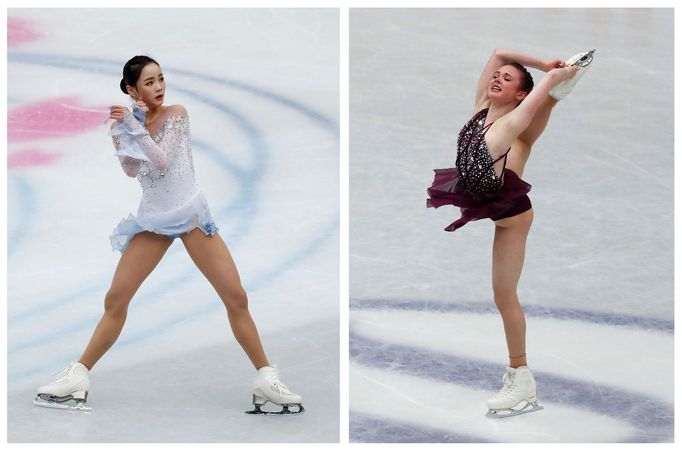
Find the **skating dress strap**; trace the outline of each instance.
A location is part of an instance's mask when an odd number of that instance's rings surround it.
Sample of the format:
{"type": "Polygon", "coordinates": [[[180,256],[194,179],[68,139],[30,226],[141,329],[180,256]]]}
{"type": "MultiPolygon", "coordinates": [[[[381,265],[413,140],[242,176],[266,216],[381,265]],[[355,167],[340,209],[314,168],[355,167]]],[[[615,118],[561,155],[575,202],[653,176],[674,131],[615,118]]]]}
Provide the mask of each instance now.
{"type": "Polygon", "coordinates": [[[495,171],[494,166],[499,160],[504,159],[502,173],[506,166],[507,156],[511,147],[500,157],[493,160],[485,141],[485,134],[493,123],[484,126],[488,111],[487,107],[478,113],[461,129],[458,139],[458,149],[456,161],[456,166],[459,171],[464,190],[469,193],[473,194],[497,191],[501,187],[503,180],[495,171]]]}

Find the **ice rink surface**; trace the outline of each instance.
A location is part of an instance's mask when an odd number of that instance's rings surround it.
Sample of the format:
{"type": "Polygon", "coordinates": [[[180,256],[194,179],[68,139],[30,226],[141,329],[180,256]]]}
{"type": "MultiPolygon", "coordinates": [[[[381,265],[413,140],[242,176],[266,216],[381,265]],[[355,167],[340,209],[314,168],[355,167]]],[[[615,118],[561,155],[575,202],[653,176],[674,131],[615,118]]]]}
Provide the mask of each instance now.
{"type": "Polygon", "coordinates": [[[8,16],[8,440],[12,442],[337,442],[339,438],[338,272],[339,172],[338,92],[339,88],[338,14],[337,10],[155,9],[69,9],[9,9],[8,16]],[[141,192],[137,181],[124,176],[103,123],[110,105],[128,103],[118,87],[124,62],[136,54],[148,54],[160,62],[167,84],[165,104],[183,104],[189,112],[197,180],[237,264],[269,360],[279,365],[283,382],[304,397],[305,415],[292,417],[252,417],[242,413],[251,407],[251,384],[255,372],[231,334],[222,302],[188,257],[178,239],[132,301],[127,322],[119,341],[94,369],[88,403],[94,410],[91,414],[34,407],[31,402],[37,387],[52,380],[51,374],[78,359],[102,313],[104,297],[120,255],[109,245],[109,235],[119,221],[138,208],[141,192]]]}
{"type": "MultiPolygon", "coordinates": [[[[350,438],[351,442],[667,442],[673,440],[673,9],[449,9],[397,10],[365,9],[350,11],[350,322],[350,438]],[[533,186],[530,196],[535,213],[518,294],[527,316],[529,363],[535,375],[543,411],[504,420],[487,419],[484,401],[499,390],[507,356],[501,321],[492,300],[490,265],[494,225],[489,220],[474,222],[451,234],[442,229],[460,215],[456,208],[425,209],[426,189],[433,181],[433,168],[454,167],[457,133],[472,114],[475,87],[482,68],[496,46],[516,50],[544,59],[566,59],[577,52],[596,48],[594,64],[574,89],[554,110],[548,128],[534,147],[523,178],[533,186]]],[[[543,73],[531,70],[537,84],[543,73]]]]}

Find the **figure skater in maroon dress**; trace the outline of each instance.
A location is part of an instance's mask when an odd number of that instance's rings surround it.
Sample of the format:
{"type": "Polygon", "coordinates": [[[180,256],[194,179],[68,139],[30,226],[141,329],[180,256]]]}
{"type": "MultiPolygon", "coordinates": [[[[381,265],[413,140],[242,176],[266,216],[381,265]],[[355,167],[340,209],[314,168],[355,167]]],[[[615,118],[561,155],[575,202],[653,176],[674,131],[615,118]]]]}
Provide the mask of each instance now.
{"type": "Polygon", "coordinates": [[[516,292],[524,261],[526,240],[533,218],[533,210],[527,194],[532,186],[521,179],[533,145],[545,129],[554,106],[572,90],[578,80],[590,66],[593,59],[594,50],[577,54],[565,62],[558,60],[545,61],[513,51],[496,49],[485,66],[477,84],[473,118],[467,122],[459,134],[456,168],[436,169],[434,182],[428,190],[427,206],[437,208],[443,205],[454,205],[460,207],[461,217],[447,227],[445,231],[454,231],[470,221],[489,217],[496,225],[493,245],[492,282],[495,301],[503,320],[509,356],[509,364],[503,378],[503,387],[497,395],[488,401],[488,416],[498,418],[527,413],[542,409],[537,402],[535,381],[527,365],[525,337],[526,333],[525,318],[516,292]],[[547,73],[535,87],[531,76],[524,65],[547,73]]]}

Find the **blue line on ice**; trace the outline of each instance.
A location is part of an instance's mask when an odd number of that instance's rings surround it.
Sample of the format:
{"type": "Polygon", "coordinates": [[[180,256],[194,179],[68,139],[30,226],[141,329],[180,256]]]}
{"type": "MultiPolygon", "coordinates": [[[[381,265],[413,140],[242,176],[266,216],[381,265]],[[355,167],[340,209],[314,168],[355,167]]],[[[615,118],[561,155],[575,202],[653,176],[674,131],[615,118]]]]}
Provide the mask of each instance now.
{"type": "Polygon", "coordinates": [[[8,171],[8,186],[13,186],[16,190],[18,197],[17,202],[21,207],[19,211],[20,217],[16,222],[16,227],[8,231],[7,253],[8,259],[14,253],[21,243],[29,234],[36,211],[35,194],[31,186],[26,177],[15,174],[8,171]]]}
{"type": "MultiPolygon", "coordinates": [[[[351,442],[382,443],[477,443],[492,442],[488,439],[471,435],[436,429],[431,429],[404,422],[383,419],[370,416],[357,412],[351,411],[349,419],[349,433],[351,442]]],[[[390,410],[390,405],[385,407],[390,410]]]]}
{"type": "MultiPolygon", "coordinates": [[[[550,373],[534,370],[534,375],[538,383],[540,401],[574,406],[631,423],[639,430],[638,434],[628,438],[625,442],[659,442],[672,440],[674,416],[673,405],[657,401],[634,392],[559,376],[550,373]]],[[[496,392],[500,387],[500,378],[503,366],[473,359],[464,358],[433,351],[377,341],[357,334],[351,329],[350,334],[349,355],[352,360],[366,366],[459,385],[496,392]]],[[[351,437],[351,440],[370,441],[368,437],[351,437]]],[[[361,431],[368,428],[360,428],[356,421],[356,430],[361,431]]]]}
{"type": "MultiPolygon", "coordinates": [[[[564,320],[573,320],[615,326],[628,326],[646,329],[653,329],[672,334],[674,330],[674,322],[665,320],[613,313],[582,310],[559,307],[550,307],[538,305],[524,305],[523,308],[526,315],[536,317],[554,318],[564,320]]],[[[448,302],[433,300],[381,299],[352,299],[350,303],[350,309],[385,309],[442,312],[460,312],[482,314],[499,314],[492,300],[488,302],[448,302]]]]}
{"type": "MultiPolygon", "coordinates": [[[[7,61],[65,68],[108,74],[120,71],[120,63],[90,58],[70,58],[52,55],[9,53],[7,61]]],[[[243,90],[275,102],[303,114],[334,135],[338,137],[338,125],[323,115],[297,102],[280,95],[240,82],[195,74],[188,71],[170,69],[179,73],[204,79],[230,87],[243,90]]],[[[257,280],[259,282],[249,285],[248,289],[255,290],[266,281],[265,277],[272,279],[290,270],[293,265],[311,255],[326,241],[335,235],[338,225],[338,213],[322,231],[303,248],[285,259],[272,270],[257,280]]],[[[153,335],[157,331],[178,325],[187,321],[190,317],[197,318],[216,307],[213,301],[210,306],[208,304],[183,313],[182,318],[176,318],[167,322],[163,325],[157,325],[145,333],[138,335],[135,340],[128,339],[123,342],[129,344],[153,335]]],[[[74,327],[70,326],[47,337],[14,346],[8,350],[8,355],[20,349],[41,344],[59,336],[74,332],[74,327]]],[[[238,122],[243,127],[248,121],[226,105],[213,102],[212,106],[219,109],[238,122]]],[[[7,375],[10,380],[18,377],[22,377],[54,367],[52,363],[43,362],[42,366],[7,375]]],[[[264,142],[258,134],[256,127],[251,126],[247,128],[252,144],[256,144],[258,154],[265,151],[264,142]]],[[[221,210],[221,214],[231,210],[250,207],[253,211],[255,202],[251,203],[243,202],[243,197],[241,204],[221,210]]],[[[162,289],[157,290],[146,297],[173,290],[176,284],[169,284],[162,289]]],[[[56,306],[67,297],[63,296],[56,300],[47,303],[56,306]]],[[[186,94],[197,98],[202,101],[207,100],[187,90],[186,94]]],[[[101,289],[102,284],[93,284],[93,290],[101,289]]],[[[37,309],[31,314],[44,313],[45,309],[37,309]]],[[[233,170],[235,165],[230,165],[226,170],[233,170]]],[[[25,319],[26,312],[18,317],[25,319]]],[[[264,165],[260,164],[259,170],[263,170],[264,165]]],[[[183,279],[178,279],[176,283],[182,283],[183,279]]],[[[249,178],[248,182],[253,184],[253,179],[249,178]]],[[[57,361],[65,362],[65,359],[61,358],[57,361]]],[[[82,289],[78,294],[83,295],[82,289]]],[[[79,324],[85,323],[80,319],[79,324]]],[[[138,299],[137,304],[143,299],[138,299]]]]}
{"type": "MultiPolygon", "coordinates": [[[[238,166],[230,161],[229,157],[210,147],[200,143],[198,148],[202,149],[220,166],[238,178],[242,192],[231,204],[215,213],[215,218],[230,217],[232,213],[244,209],[248,206],[252,206],[253,213],[257,211],[256,193],[255,184],[262,178],[261,171],[265,171],[267,167],[267,147],[260,133],[253,123],[235,110],[226,105],[211,101],[210,105],[217,109],[236,122],[248,137],[251,144],[251,150],[256,156],[255,161],[263,161],[260,166],[256,165],[247,172],[242,171],[235,173],[231,171],[238,166]]],[[[87,290],[80,289],[73,292],[48,301],[13,316],[9,318],[10,324],[30,319],[61,307],[69,300],[87,294],[87,290]]],[[[242,233],[246,233],[255,218],[253,214],[242,214],[238,216],[242,222],[238,228],[242,233]]],[[[36,209],[35,203],[31,198],[21,205],[23,211],[27,209],[34,214],[36,209]]],[[[178,90],[201,101],[206,99],[188,90],[180,88],[178,90]]],[[[100,283],[92,284],[93,290],[99,291],[111,282],[107,280],[100,283]]],[[[35,341],[20,345],[18,349],[12,348],[10,352],[26,348],[41,342],[35,341]]],[[[231,244],[238,243],[242,235],[230,237],[231,244]]],[[[74,325],[62,324],[62,330],[73,330],[74,325]]],[[[49,338],[60,336],[60,330],[53,330],[49,338]]],[[[24,182],[22,186],[23,190],[30,189],[30,184],[24,182]]],[[[16,236],[10,236],[9,241],[13,242],[16,236]]],[[[171,252],[177,252],[177,248],[173,248],[171,252]]],[[[178,285],[172,283],[173,288],[178,285]]]]}
{"type": "MultiPolygon", "coordinates": [[[[257,172],[255,168],[247,172],[241,170],[235,174],[231,170],[236,167],[227,156],[223,155],[218,151],[200,142],[195,147],[193,137],[193,147],[200,148],[221,167],[237,177],[242,193],[232,202],[215,214],[216,218],[229,218],[233,212],[237,212],[249,205],[255,205],[255,191],[253,184],[262,176],[254,174],[252,180],[251,175],[257,172]]],[[[89,292],[102,291],[109,285],[110,279],[85,286],[90,288],[82,288],[35,306],[20,313],[11,316],[8,321],[13,326],[20,322],[29,320],[38,315],[42,315],[62,307],[71,300],[85,295],[89,292]]],[[[224,106],[223,110],[229,112],[229,116],[234,118],[245,129],[252,143],[254,152],[261,156],[266,154],[265,149],[255,149],[256,144],[264,146],[261,139],[251,136],[258,133],[254,126],[247,120],[231,109],[224,106]]],[[[239,215],[243,222],[239,228],[244,233],[249,230],[249,227],[256,215],[239,215]]],[[[22,210],[30,209],[35,213],[34,201],[29,199],[22,206],[22,210]]],[[[23,192],[30,188],[30,184],[24,182],[21,187],[23,192]]],[[[241,236],[235,236],[230,241],[232,245],[240,240],[241,236]]],[[[73,325],[63,325],[63,329],[73,329],[73,325]]],[[[171,252],[178,252],[178,248],[171,248],[171,252]]],[[[135,301],[146,299],[142,295],[135,301]]],[[[177,284],[171,282],[171,287],[176,288],[177,284]]],[[[60,334],[51,334],[52,339],[60,334]]],[[[10,237],[10,243],[16,237],[10,237]]],[[[28,346],[20,346],[20,350],[28,346]]],[[[13,347],[10,352],[17,351],[13,347]]],[[[25,212],[25,216],[30,214],[25,212]]]]}
{"type": "MultiPolygon", "coordinates": [[[[181,69],[171,68],[172,72],[189,76],[195,78],[213,82],[218,84],[250,93],[254,95],[279,104],[306,116],[320,126],[337,135],[339,131],[337,123],[324,115],[301,103],[285,96],[241,81],[204,75],[181,69]]],[[[8,63],[14,62],[44,65],[99,73],[110,74],[114,73],[119,76],[123,61],[113,61],[96,58],[78,57],[46,54],[10,52],[8,56],[8,63]]]]}

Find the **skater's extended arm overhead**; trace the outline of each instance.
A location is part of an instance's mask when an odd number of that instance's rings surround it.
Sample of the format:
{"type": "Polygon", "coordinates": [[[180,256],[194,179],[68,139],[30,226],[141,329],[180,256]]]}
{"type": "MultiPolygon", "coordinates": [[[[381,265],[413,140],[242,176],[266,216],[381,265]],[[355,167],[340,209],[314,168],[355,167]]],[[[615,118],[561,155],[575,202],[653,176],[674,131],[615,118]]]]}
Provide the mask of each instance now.
{"type": "Polygon", "coordinates": [[[511,50],[496,48],[491,55],[482,72],[477,85],[475,104],[476,111],[485,107],[484,103],[488,100],[488,86],[493,75],[501,66],[515,62],[525,66],[547,72],[554,68],[563,67],[564,63],[560,59],[550,60],[543,60],[511,50]]]}
{"type": "MultiPolygon", "coordinates": [[[[569,67],[556,68],[549,71],[532,91],[523,98],[521,103],[515,108],[504,115],[496,121],[495,140],[495,147],[506,149],[513,144],[517,138],[532,122],[539,108],[547,98],[551,90],[560,83],[573,77],[579,69],[578,66],[567,66],[569,67]]],[[[504,72],[504,68],[509,66],[503,66],[497,73],[504,72]]]]}

